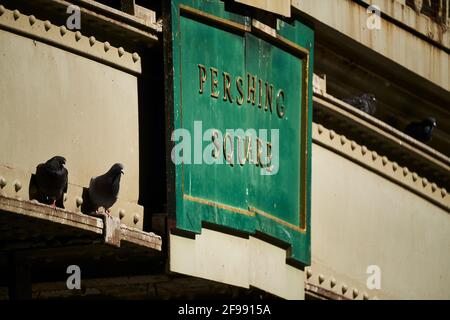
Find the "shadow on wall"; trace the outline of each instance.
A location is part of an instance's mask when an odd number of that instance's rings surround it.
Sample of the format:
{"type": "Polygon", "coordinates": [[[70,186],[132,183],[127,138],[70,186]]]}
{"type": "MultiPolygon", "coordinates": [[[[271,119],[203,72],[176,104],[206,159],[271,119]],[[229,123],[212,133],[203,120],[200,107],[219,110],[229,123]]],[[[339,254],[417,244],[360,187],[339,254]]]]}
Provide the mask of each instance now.
{"type": "Polygon", "coordinates": [[[166,129],[165,125],[166,119],[165,106],[164,73],[163,55],[162,46],[158,46],[150,49],[142,49],[139,53],[142,58],[142,74],[139,80],[139,168],[140,175],[139,182],[139,199],[138,203],[144,207],[144,223],[143,227],[144,231],[150,231],[152,228],[151,222],[153,213],[166,213],[167,204],[166,145],[166,129]]]}

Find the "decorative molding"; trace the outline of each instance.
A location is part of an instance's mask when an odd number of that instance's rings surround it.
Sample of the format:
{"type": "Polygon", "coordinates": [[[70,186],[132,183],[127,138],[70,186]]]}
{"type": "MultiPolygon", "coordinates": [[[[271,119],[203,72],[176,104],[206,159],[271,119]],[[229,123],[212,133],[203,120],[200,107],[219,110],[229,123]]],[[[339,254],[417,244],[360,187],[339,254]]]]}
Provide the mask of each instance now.
{"type": "Polygon", "coordinates": [[[366,291],[361,288],[355,287],[349,287],[345,282],[338,279],[332,275],[325,275],[321,273],[314,271],[311,266],[306,268],[305,291],[310,292],[324,298],[334,300],[367,300],[371,299],[374,300],[379,299],[375,296],[370,296],[366,291]]]}
{"type": "Polygon", "coordinates": [[[450,213],[450,197],[446,189],[438,187],[435,183],[429,182],[427,178],[421,177],[416,173],[411,171],[406,167],[401,167],[395,162],[393,162],[386,157],[380,155],[375,151],[370,150],[365,146],[360,145],[353,141],[349,141],[346,137],[326,128],[319,124],[313,123],[313,142],[341,155],[354,162],[361,165],[370,170],[406,188],[436,205],[450,213]]]}
{"type": "Polygon", "coordinates": [[[444,170],[450,170],[450,158],[446,155],[419,141],[409,136],[403,132],[372,116],[329,94],[325,92],[316,86],[313,90],[314,90],[313,100],[315,104],[319,104],[321,108],[331,111],[349,119],[365,127],[369,130],[380,135],[383,139],[387,139],[391,140],[405,149],[423,158],[444,170]]]}
{"type": "Polygon", "coordinates": [[[34,39],[94,60],[114,67],[136,75],[141,74],[141,61],[137,53],[131,53],[127,52],[122,48],[116,48],[112,46],[107,42],[104,43],[96,40],[94,37],[89,37],[82,35],[80,31],[70,31],[64,26],[58,26],[54,25],[49,21],[44,21],[37,19],[32,15],[29,16],[22,14],[17,10],[6,9],[4,6],[0,5],[0,29],[8,31],[34,39]]]}

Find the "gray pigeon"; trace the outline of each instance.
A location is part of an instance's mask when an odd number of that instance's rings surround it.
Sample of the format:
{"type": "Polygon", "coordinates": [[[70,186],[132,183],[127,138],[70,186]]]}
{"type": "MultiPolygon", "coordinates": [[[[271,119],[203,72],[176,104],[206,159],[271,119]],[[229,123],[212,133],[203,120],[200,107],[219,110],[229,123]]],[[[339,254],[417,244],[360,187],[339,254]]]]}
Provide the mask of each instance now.
{"type": "Polygon", "coordinates": [[[437,124],[435,118],[431,117],[429,117],[419,122],[413,122],[408,125],[405,130],[405,133],[419,141],[426,143],[431,141],[432,137],[432,132],[435,127],[437,127],[437,124]]]}
{"type": "Polygon", "coordinates": [[[376,100],[375,95],[366,93],[362,95],[345,99],[343,99],[343,101],[353,106],[362,111],[371,115],[374,115],[376,111],[376,100]]]}
{"type": "Polygon", "coordinates": [[[115,163],[105,174],[95,177],[91,178],[89,186],[89,197],[94,209],[98,215],[98,208],[101,207],[105,208],[105,212],[109,217],[110,213],[109,209],[113,206],[117,199],[119,191],[120,183],[121,176],[123,173],[124,166],[119,163],[115,163]]]}
{"type": "Polygon", "coordinates": [[[36,168],[35,180],[38,193],[38,201],[47,204],[51,204],[52,208],[56,208],[56,204],[58,201],[58,206],[63,208],[63,195],[67,192],[68,178],[68,171],[64,166],[66,162],[65,158],[61,156],[56,156],[43,163],[39,164],[36,168]]]}

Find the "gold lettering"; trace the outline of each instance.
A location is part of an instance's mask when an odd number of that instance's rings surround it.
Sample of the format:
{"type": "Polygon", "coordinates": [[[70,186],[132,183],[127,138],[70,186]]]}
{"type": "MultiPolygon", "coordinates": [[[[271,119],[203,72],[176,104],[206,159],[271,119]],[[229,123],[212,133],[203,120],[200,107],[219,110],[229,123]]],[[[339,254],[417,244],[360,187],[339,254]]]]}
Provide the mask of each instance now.
{"type": "Polygon", "coordinates": [[[266,147],[265,154],[262,153],[264,152],[261,152],[265,150],[261,150],[263,145],[261,140],[261,144],[257,147],[259,147],[258,152],[259,160],[259,164],[262,168],[266,167],[270,167],[269,166],[272,160],[272,151],[271,153],[272,148],[272,144],[268,142],[265,143],[266,147]]]}
{"type": "Polygon", "coordinates": [[[225,72],[223,72],[223,81],[224,95],[223,100],[225,101],[229,100],[231,104],[233,101],[230,90],[231,84],[231,78],[229,73],[225,72]]]}
{"type": "Polygon", "coordinates": [[[237,139],[237,149],[238,161],[241,166],[245,165],[246,161],[245,152],[245,143],[244,146],[244,150],[242,150],[242,139],[243,140],[238,134],[237,139]],[[245,155],[242,158],[242,153],[245,155]],[[242,152],[240,151],[244,151],[242,152]]]}
{"type": "Polygon", "coordinates": [[[218,131],[216,131],[214,130],[212,134],[212,141],[215,147],[212,152],[212,156],[217,159],[219,158],[220,152],[220,144],[217,142],[219,135],[218,131]]]}
{"type": "Polygon", "coordinates": [[[261,139],[259,138],[256,139],[257,145],[257,165],[263,167],[262,158],[262,143],[263,143],[261,139]]]}
{"type": "Polygon", "coordinates": [[[270,167],[270,165],[272,161],[272,145],[271,143],[267,143],[267,164],[266,162],[267,167],[270,167]]]}
{"type": "Polygon", "coordinates": [[[231,134],[227,132],[224,136],[223,141],[223,152],[226,160],[232,167],[234,163],[234,143],[233,138],[231,134]],[[231,151],[229,154],[227,151],[227,138],[230,142],[231,147],[231,151]]]}
{"type": "Polygon", "coordinates": [[[254,105],[255,105],[255,101],[256,83],[256,76],[254,76],[249,73],[247,73],[248,85],[248,92],[247,97],[248,95],[247,102],[250,103],[250,102],[254,105]],[[250,79],[252,79],[252,85],[250,85],[250,79]]]}
{"type": "Polygon", "coordinates": [[[244,152],[245,150],[244,164],[248,161],[249,163],[253,163],[255,162],[251,160],[254,158],[249,156],[252,154],[252,137],[250,136],[246,136],[245,139],[245,146],[244,144],[245,149],[244,152]]]}
{"type": "Polygon", "coordinates": [[[273,109],[273,92],[274,88],[273,85],[266,82],[265,84],[266,90],[265,110],[266,112],[269,108],[271,113],[272,113],[273,109]]]}
{"type": "MultiPolygon", "coordinates": [[[[239,107],[243,105],[246,100],[248,104],[256,105],[257,98],[259,110],[263,108],[266,112],[269,111],[272,115],[275,106],[278,118],[283,118],[286,112],[285,99],[285,93],[283,89],[278,89],[272,84],[261,79],[256,75],[247,72],[247,82],[242,76],[237,76],[235,80],[230,73],[223,71],[223,101],[229,101],[232,105],[235,101],[239,107]],[[233,96],[232,92],[234,89],[233,84],[238,92],[233,96]],[[244,87],[247,83],[247,88],[244,87]]],[[[210,75],[211,93],[211,97],[218,99],[221,93],[219,86],[219,69],[212,67],[209,68],[210,75]]],[[[198,63],[198,75],[199,93],[203,94],[206,89],[205,84],[208,80],[208,71],[206,66],[198,63]]],[[[255,161],[259,159],[252,159],[255,161]]]]}
{"type": "Polygon", "coordinates": [[[265,165],[266,171],[270,173],[273,172],[274,166],[273,168],[272,161],[272,144],[268,142],[267,145],[267,157],[265,165]]]}
{"type": "Polygon", "coordinates": [[[210,68],[211,76],[211,97],[216,98],[218,98],[220,93],[215,91],[215,90],[218,86],[218,82],[217,78],[218,74],[218,69],[212,67],[210,68]]]}
{"type": "Polygon", "coordinates": [[[199,72],[199,93],[202,94],[203,92],[203,86],[207,78],[206,71],[206,67],[204,65],[198,64],[199,72]]]}
{"type": "Polygon", "coordinates": [[[277,113],[280,118],[283,118],[285,114],[285,110],[284,101],[285,95],[283,90],[281,89],[280,89],[277,94],[276,101],[277,113]]]}
{"type": "Polygon", "coordinates": [[[243,86],[243,80],[242,78],[238,76],[236,80],[236,86],[239,94],[240,95],[236,97],[236,101],[238,105],[242,105],[244,101],[244,97],[243,86]]]}
{"type": "Polygon", "coordinates": [[[261,108],[262,106],[262,90],[263,92],[262,87],[262,79],[259,79],[259,100],[258,107],[261,108]]]}

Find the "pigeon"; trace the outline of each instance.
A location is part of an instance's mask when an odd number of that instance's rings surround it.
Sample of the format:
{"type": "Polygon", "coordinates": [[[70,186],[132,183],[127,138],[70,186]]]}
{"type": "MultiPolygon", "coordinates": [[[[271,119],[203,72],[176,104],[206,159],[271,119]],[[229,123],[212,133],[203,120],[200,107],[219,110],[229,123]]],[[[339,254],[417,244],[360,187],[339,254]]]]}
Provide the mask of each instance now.
{"type": "Polygon", "coordinates": [[[105,213],[110,217],[110,213],[109,209],[113,206],[117,199],[119,191],[120,183],[121,176],[123,173],[124,166],[119,163],[115,163],[105,174],[95,177],[91,178],[88,191],[90,200],[96,213],[99,214],[98,208],[101,207],[105,208],[105,213]]]}
{"type": "Polygon", "coordinates": [[[374,115],[376,111],[376,99],[374,95],[365,93],[364,95],[343,99],[343,101],[370,115],[374,115]]]}
{"type": "Polygon", "coordinates": [[[419,141],[426,143],[431,141],[432,137],[432,132],[435,127],[437,127],[436,119],[432,117],[427,117],[427,118],[419,122],[413,122],[408,125],[405,130],[405,133],[419,141]]]}
{"type": "Polygon", "coordinates": [[[35,178],[37,190],[39,195],[39,201],[47,204],[51,204],[52,207],[56,209],[56,202],[60,203],[63,208],[63,195],[67,192],[68,178],[68,170],[64,166],[66,162],[65,158],[61,156],[55,156],[48,160],[47,162],[39,164],[36,168],[35,178]]]}

